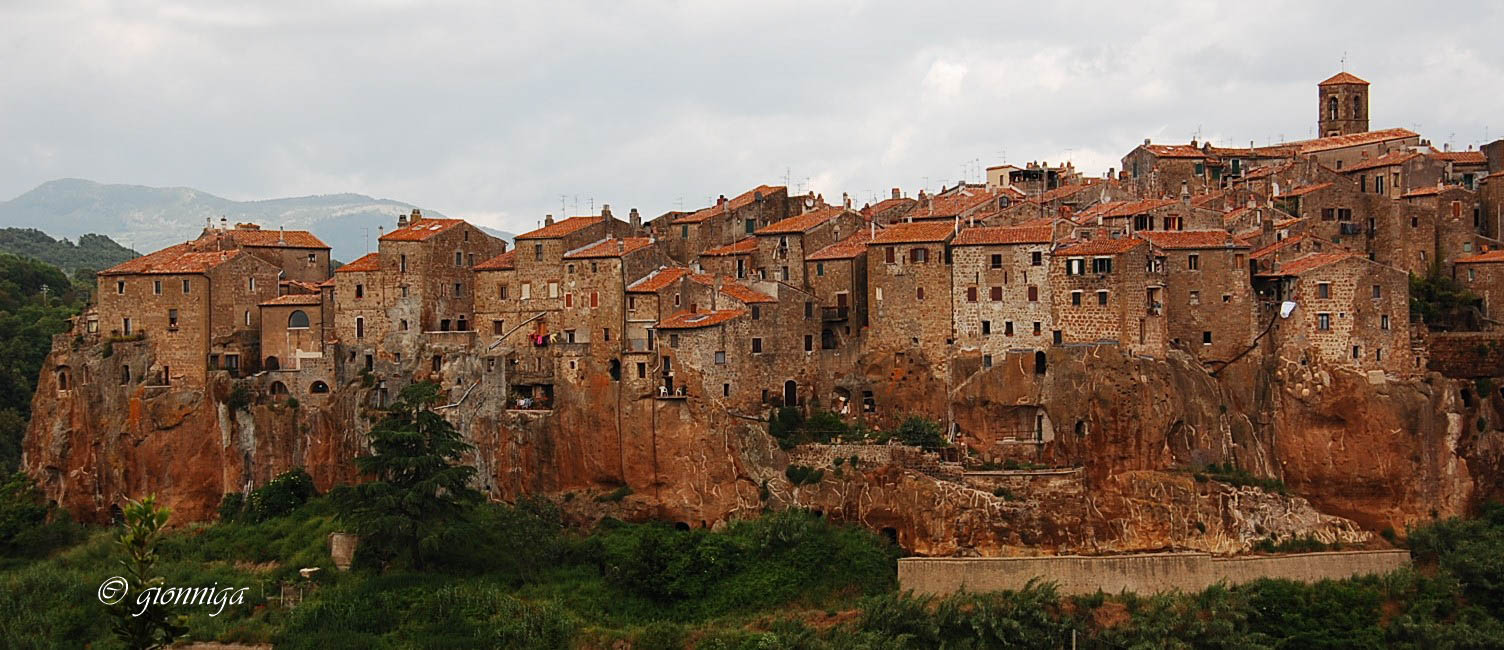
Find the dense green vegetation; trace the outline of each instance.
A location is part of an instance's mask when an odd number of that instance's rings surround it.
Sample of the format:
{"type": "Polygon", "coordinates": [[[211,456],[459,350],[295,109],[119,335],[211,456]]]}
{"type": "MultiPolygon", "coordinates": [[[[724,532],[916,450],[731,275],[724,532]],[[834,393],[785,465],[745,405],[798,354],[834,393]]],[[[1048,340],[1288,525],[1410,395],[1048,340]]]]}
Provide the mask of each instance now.
{"type": "Polygon", "coordinates": [[[1476,330],[1479,326],[1481,299],[1469,291],[1454,279],[1443,274],[1440,264],[1435,262],[1424,276],[1410,275],[1410,304],[1411,320],[1421,322],[1434,330],[1476,330]]]}
{"type": "Polygon", "coordinates": [[[912,415],[903,419],[898,426],[890,430],[871,430],[860,424],[850,424],[837,414],[817,409],[806,418],[798,408],[783,407],[775,411],[769,419],[769,431],[781,448],[791,449],[799,444],[845,442],[874,442],[879,444],[893,441],[929,449],[936,449],[947,446],[942,426],[938,422],[922,416],[912,415]]]}
{"type": "Polygon", "coordinates": [[[0,251],[37,260],[72,273],[85,269],[92,278],[92,271],[106,269],[139,256],[136,252],[117,243],[107,236],[95,234],[83,234],[76,243],[63,239],[54,239],[36,228],[0,228],[0,251]]]}
{"type": "Polygon", "coordinates": [[[65,330],[67,319],[79,313],[88,300],[88,285],[78,285],[56,268],[38,261],[0,253],[0,475],[14,470],[19,462],[21,441],[30,415],[32,397],[41,367],[50,349],[52,336],[65,330]]]}

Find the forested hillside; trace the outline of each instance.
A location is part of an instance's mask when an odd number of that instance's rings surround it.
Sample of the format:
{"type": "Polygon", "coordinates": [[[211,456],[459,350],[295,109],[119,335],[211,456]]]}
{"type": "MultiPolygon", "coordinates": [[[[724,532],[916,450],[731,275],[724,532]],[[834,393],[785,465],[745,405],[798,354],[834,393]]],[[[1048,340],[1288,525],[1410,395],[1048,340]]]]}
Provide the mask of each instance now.
{"type": "Polygon", "coordinates": [[[48,353],[52,336],[65,330],[66,319],[78,313],[87,302],[93,274],[77,285],[56,266],[0,252],[0,473],[15,470],[19,461],[21,441],[30,412],[31,401],[41,367],[48,353]]]}
{"type": "Polygon", "coordinates": [[[119,244],[107,236],[95,234],[83,234],[76,243],[65,239],[54,239],[42,231],[30,228],[0,228],[0,251],[39,260],[60,268],[69,273],[84,269],[95,271],[108,268],[139,256],[136,252],[119,244]]]}

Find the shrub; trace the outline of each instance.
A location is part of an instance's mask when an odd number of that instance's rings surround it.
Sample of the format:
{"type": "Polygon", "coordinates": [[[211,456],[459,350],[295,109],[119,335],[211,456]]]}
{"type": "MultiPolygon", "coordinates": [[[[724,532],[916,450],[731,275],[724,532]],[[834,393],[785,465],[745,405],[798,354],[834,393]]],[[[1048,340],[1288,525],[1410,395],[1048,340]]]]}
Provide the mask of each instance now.
{"type": "Polygon", "coordinates": [[[223,495],[221,502],[218,508],[218,513],[220,521],[231,521],[239,517],[243,511],[245,503],[245,499],[243,494],[238,492],[231,492],[223,495]]]}
{"type": "Polygon", "coordinates": [[[819,483],[823,478],[824,474],[823,470],[796,464],[792,464],[786,468],[785,473],[786,477],[790,482],[794,486],[819,483]]]}
{"type": "MultiPolygon", "coordinates": [[[[259,522],[286,515],[306,503],[317,494],[311,477],[301,468],[295,468],[276,477],[263,486],[252,491],[244,501],[243,515],[250,521],[259,522]]],[[[226,505],[222,500],[221,507],[221,517],[226,505]]]]}
{"type": "Polygon", "coordinates": [[[226,401],[226,405],[230,409],[232,413],[239,411],[247,411],[252,402],[252,394],[245,382],[237,382],[233,387],[226,401]]]}
{"type": "Polygon", "coordinates": [[[628,486],[621,486],[608,493],[603,494],[596,497],[596,502],[604,503],[609,502],[620,502],[633,493],[633,489],[628,486]]]}
{"type": "Polygon", "coordinates": [[[942,427],[936,421],[920,416],[910,416],[904,420],[890,436],[905,445],[916,446],[932,450],[948,446],[943,433],[942,427]]]}

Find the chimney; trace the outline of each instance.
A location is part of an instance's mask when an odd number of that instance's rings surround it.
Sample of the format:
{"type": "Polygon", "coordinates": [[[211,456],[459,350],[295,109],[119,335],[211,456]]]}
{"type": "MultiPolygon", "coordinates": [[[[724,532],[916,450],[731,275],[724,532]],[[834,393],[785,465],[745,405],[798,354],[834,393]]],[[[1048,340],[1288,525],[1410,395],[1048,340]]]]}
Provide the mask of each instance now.
{"type": "Polygon", "coordinates": [[[1190,142],[1190,146],[1193,148],[1198,148],[1198,143],[1197,139],[1193,138],[1190,142]]]}
{"type": "Polygon", "coordinates": [[[843,207],[848,210],[852,208],[852,202],[847,192],[843,192],[843,207]]]}
{"type": "Polygon", "coordinates": [[[279,227],[279,236],[278,245],[286,245],[287,243],[285,236],[285,227],[279,227]]]}
{"type": "Polygon", "coordinates": [[[1450,152],[1451,150],[1451,144],[1449,141],[1448,143],[1444,143],[1443,147],[1443,151],[1446,152],[1450,152]]]}
{"type": "Polygon", "coordinates": [[[618,256],[625,255],[625,248],[624,239],[617,239],[617,250],[618,256]]]}
{"type": "Polygon", "coordinates": [[[228,221],[226,216],[222,216],[220,222],[220,230],[224,231],[228,230],[228,221]]]}
{"type": "Polygon", "coordinates": [[[891,191],[891,198],[896,199],[901,198],[900,188],[894,187],[891,191]]]}
{"type": "Polygon", "coordinates": [[[723,194],[718,197],[716,204],[719,207],[724,205],[727,201],[726,197],[723,194]]]}
{"type": "Polygon", "coordinates": [[[630,227],[635,231],[641,229],[641,218],[638,209],[634,207],[629,210],[629,219],[630,227]]]}
{"type": "Polygon", "coordinates": [[[1146,137],[1143,141],[1143,146],[1147,146],[1151,144],[1151,139],[1146,137]]]}
{"type": "Polygon", "coordinates": [[[554,224],[554,219],[552,214],[546,214],[544,221],[544,226],[550,226],[554,224]]]}
{"type": "Polygon", "coordinates": [[[411,213],[409,220],[410,225],[416,225],[423,217],[420,209],[414,208],[411,213]]]}
{"type": "Polygon", "coordinates": [[[609,204],[603,204],[601,211],[601,217],[608,219],[612,217],[612,215],[609,204]]]}
{"type": "Polygon", "coordinates": [[[397,224],[397,228],[400,229],[408,225],[408,218],[406,213],[399,213],[397,224]]]}

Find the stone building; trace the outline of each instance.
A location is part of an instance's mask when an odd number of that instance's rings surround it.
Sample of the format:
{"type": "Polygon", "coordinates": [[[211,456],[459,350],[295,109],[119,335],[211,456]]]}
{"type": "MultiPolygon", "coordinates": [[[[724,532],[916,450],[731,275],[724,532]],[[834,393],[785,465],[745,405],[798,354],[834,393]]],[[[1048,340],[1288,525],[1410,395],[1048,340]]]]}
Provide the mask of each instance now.
{"type": "Polygon", "coordinates": [[[1115,344],[1130,354],[1159,358],[1164,358],[1167,343],[1164,259],[1155,256],[1146,240],[1134,237],[1075,242],[1055,249],[1050,264],[1050,285],[1054,310],[1054,344],[1115,344]]]}
{"type": "Polygon", "coordinates": [[[1280,304],[1288,300],[1297,306],[1291,317],[1275,324],[1277,339],[1283,357],[1290,359],[1308,358],[1370,370],[1405,373],[1417,370],[1410,353],[1408,275],[1402,270],[1370,261],[1360,254],[1348,252],[1328,252],[1310,254],[1278,266],[1275,271],[1257,274],[1261,296],[1268,296],[1268,306],[1261,310],[1261,318],[1273,319],[1280,304]]]}
{"type": "Polygon", "coordinates": [[[1337,74],[1323,81],[1318,84],[1318,104],[1319,108],[1318,133],[1325,137],[1363,133],[1368,131],[1369,119],[1368,82],[1344,71],[1337,74]]]}
{"type": "Polygon", "coordinates": [[[804,275],[820,306],[825,329],[822,333],[822,338],[836,335],[838,327],[841,336],[849,339],[868,325],[868,304],[867,251],[870,243],[878,232],[874,224],[858,230],[844,239],[806,255],[804,275]]]}
{"type": "Polygon", "coordinates": [[[720,196],[714,205],[688,214],[674,216],[664,215],[650,224],[656,238],[662,242],[668,256],[682,264],[690,264],[705,250],[732,243],[754,233],[757,229],[794,215],[786,187],[762,185],[730,199],[720,196]]]}
{"type": "Polygon", "coordinates": [[[947,357],[952,343],[952,277],[948,245],[957,232],[956,224],[946,221],[932,221],[894,224],[876,233],[867,246],[867,265],[869,326],[866,344],[879,349],[902,349],[916,347],[936,363],[947,357]]]}
{"type": "Polygon", "coordinates": [[[1242,353],[1251,345],[1254,334],[1252,320],[1256,306],[1252,290],[1248,246],[1237,243],[1225,230],[1141,232],[1139,236],[1149,241],[1164,260],[1165,287],[1163,309],[1171,345],[1186,351],[1204,361],[1228,361],[1242,353]]]}
{"type": "Polygon", "coordinates": [[[806,287],[804,260],[806,255],[832,244],[857,231],[865,225],[861,215],[846,208],[825,207],[781,220],[760,229],[755,233],[757,247],[753,261],[756,278],[791,284],[797,287],[806,287]]]}
{"type": "Polygon", "coordinates": [[[751,278],[758,267],[755,263],[759,247],[758,238],[750,235],[733,243],[709,249],[701,253],[698,262],[701,269],[709,273],[729,276],[744,280],[751,278]]]}
{"type": "Polygon", "coordinates": [[[260,304],[277,296],[280,268],[244,249],[202,250],[200,241],[176,245],[123,263],[98,273],[97,310],[101,332],[117,339],[146,338],[156,349],[156,365],[152,368],[121,368],[121,383],[151,382],[160,385],[183,383],[202,386],[210,370],[223,368],[234,374],[256,370],[260,365],[260,304]]]}
{"type": "Polygon", "coordinates": [[[1053,330],[1049,266],[1053,230],[1049,225],[1022,227],[978,227],[963,230],[951,243],[953,324],[957,346],[962,350],[975,349],[982,353],[984,367],[1010,350],[1042,350],[1050,344],[1053,330]]]}
{"type": "Polygon", "coordinates": [[[314,284],[327,280],[330,276],[330,247],[309,232],[298,230],[263,230],[259,225],[251,223],[237,223],[233,229],[223,225],[219,228],[206,228],[196,243],[199,248],[205,250],[221,250],[241,248],[283,270],[283,279],[314,284]]]}
{"type": "Polygon", "coordinates": [[[890,198],[862,208],[861,213],[870,221],[880,224],[887,224],[899,222],[916,203],[915,199],[902,196],[900,188],[892,188],[890,198]]]}
{"type": "Polygon", "coordinates": [[[1452,276],[1464,287],[1482,300],[1483,315],[1496,323],[1504,322],[1504,250],[1492,250],[1456,258],[1452,276]]]}

